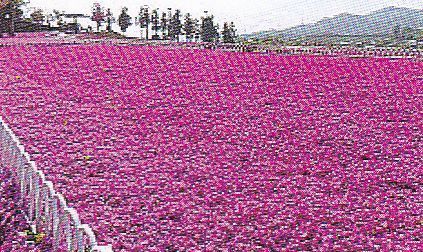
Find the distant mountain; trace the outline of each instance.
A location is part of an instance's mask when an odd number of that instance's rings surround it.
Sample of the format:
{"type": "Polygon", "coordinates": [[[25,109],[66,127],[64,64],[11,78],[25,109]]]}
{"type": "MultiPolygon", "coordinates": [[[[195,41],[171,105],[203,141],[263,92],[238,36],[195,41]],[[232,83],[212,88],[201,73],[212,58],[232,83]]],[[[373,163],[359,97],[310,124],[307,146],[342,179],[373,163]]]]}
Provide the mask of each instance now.
{"type": "Polygon", "coordinates": [[[271,36],[276,36],[286,38],[294,38],[308,36],[333,35],[384,35],[391,34],[395,26],[398,26],[402,28],[408,27],[414,29],[423,27],[423,10],[419,10],[406,8],[390,7],[382,9],[366,15],[355,15],[347,13],[343,13],[330,18],[325,18],[313,24],[300,25],[283,30],[276,30],[264,31],[246,35],[243,37],[248,38],[263,38],[271,36]]]}

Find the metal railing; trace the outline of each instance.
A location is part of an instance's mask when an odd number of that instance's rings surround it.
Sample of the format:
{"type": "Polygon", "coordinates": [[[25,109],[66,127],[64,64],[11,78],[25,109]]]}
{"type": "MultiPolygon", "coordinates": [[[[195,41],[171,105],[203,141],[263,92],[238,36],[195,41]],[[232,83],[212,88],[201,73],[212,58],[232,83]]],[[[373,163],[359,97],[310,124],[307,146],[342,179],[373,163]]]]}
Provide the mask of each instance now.
{"type": "Polygon", "coordinates": [[[39,233],[41,232],[52,238],[53,251],[73,251],[84,252],[87,248],[89,251],[106,252],[112,251],[112,245],[102,246],[97,245],[96,237],[89,225],[81,223],[78,214],[75,209],[68,207],[64,198],[61,194],[56,192],[51,181],[47,181],[42,171],[37,169],[35,162],[31,161],[29,156],[25,151],[19,140],[3,120],[0,116],[0,161],[2,165],[0,169],[10,169],[13,177],[13,181],[19,186],[19,190],[22,209],[28,221],[34,232],[39,233]]]}

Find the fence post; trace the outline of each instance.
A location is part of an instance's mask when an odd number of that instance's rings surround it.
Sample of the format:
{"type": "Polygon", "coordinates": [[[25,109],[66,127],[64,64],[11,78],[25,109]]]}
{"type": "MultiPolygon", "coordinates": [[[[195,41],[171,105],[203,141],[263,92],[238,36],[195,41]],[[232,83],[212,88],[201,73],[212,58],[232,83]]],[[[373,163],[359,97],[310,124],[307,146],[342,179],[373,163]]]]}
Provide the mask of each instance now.
{"type": "Polygon", "coordinates": [[[4,133],[3,123],[4,122],[0,121],[0,156],[1,166],[0,166],[3,170],[4,169],[3,165],[5,160],[4,159],[4,154],[5,150],[4,143],[5,142],[4,133]]]}
{"type": "Polygon", "coordinates": [[[35,227],[35,231],[38,232],[43,228],[46,235],[53,235],[53,247],[54,251],[58,251],[63,234],[63,230],[65,230],[67,247],[67,251],[84,251],[84,234],[89,238],[89,247],[95,251],[100,251],[107,252],[112,251],[112,246],[98,246],[92,229],[86,224],[81,224],[76,210],[67,207],[66,201],[62,195],[55,192],[52,182],[46,180],[42,171],[37,170],[35,162],[31,161],[23,146],[0,116],[0,173],[8,169],[12,172],[12,179],[19,187],[21,205],[30,225],[35,227]]]}
{"type": "Polygon", "coordinates": [[[41,217],[42,199],[42,190],[41,186],[44,182],[45,180],[44,173],[43,175],[42,171],[37,171],[36,176],[37,181],[37,185],[38,187],[36,188],[38,197],[36,202],[35,213],[35,223],[38,227],[38,223],[40,222],[41,217]]]}
{"type": "Polygon", "coordinates": [[[53,232],[54,227],[53,224],[53,205],[51,202],[55,194],[53,187],[53,185],[51,181],[44,181],[45,189],[47,192],[44,204],[45,204],[46,210],[46,215],[45,213],[46,219],[46,230],[50,235],[54,235],[53,232]]]}
{"type": "Polygon", "coordinates": [[[68,251],[73,251],[72,235],[71,230],[71,216],[68,208],[65,208],[64,211],[63,217],[65,224],[63,225],[65,225],[64,229],[65,229],[66,240],[67,248],[68,251]]]}
{"type": "Polygon", "coordinates": [[[71,239],[69,244],[67,245],[71,248],[70,251],[76,251],[74,250],[78,249],[79,235],[78,227],[79,227],[81,223],[80,222],[79,217],[76,211],[72,208],[66,208],[65,210],[68,214],[69,215],[69,219],[73,222],[73,228],[68,236],[71,239]],[[73,238],[72,236],[73,234],[73,238]]]}
{"type": "Polygon", "coordinates": [[[62,233],[64,228],[62,227],[63,223],[63,220],[65,215],[64,210],[66,207],[66,202],[64,198],[60,193],[56,193],[54,197],[55,199],[55,205],[57,208],[57,218],[56,220],[57,224],[55,232],[56,230],[56,235],[54,238],[53,244],[53,248],[57,251],[60,247],[60,242],[62,238],[62,233]]]}
{"type": "Polygon", "coordinates": [[[28,171],[26,175],[27,183],[29,186],[29,193],[28,191],[27,196],[29,199],[29,215],[28,213],[29,221],[32,223],[34,219],[35,203],[35,191],[33,177],[35,172],[31,166],[29,165],[27,165],[27,171],[28,171]]]}
{"type": "Polygon", "coordinates": [[[33,198],[31,198],[31,200],[33,207],[31,214],[33,215],[33,219],[29,219],[35,223],[36,223],[38,218],[39,218],[39,207],[40,187],[40,180],[39,173],[36,171],[35,164],[34,162],[30,162],[30,166],[32,171],[32,183],[33,187],[32,189],[33,193],[32,194],[33,198]]]}
{"type": "Polygon", "coordinates": [[[90,244],[89,244],[91,248],[93,248],[98,245],[97,244],[94,234],[91,228],[86,224],[80,224],[82,225],[78,226],[79,232],[78,243],[78,251],[83,252],[84,252],[85,246],[84,238],[83,234],[85,233],[88,236],[90,244]]]}

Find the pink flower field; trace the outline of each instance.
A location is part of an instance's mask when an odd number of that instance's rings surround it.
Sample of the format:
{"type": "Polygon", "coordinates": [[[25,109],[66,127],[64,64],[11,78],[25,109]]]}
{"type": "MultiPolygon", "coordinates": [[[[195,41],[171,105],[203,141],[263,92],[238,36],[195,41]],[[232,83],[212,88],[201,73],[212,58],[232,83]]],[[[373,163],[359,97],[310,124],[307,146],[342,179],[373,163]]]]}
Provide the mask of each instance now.
{"type": "Polygon", "coordinates": [[[115,251],[291,251],[295,250],[350,251],[378,250],[389,251],[416,251],[422,246],[423,186],[422,160],[423,62],[401,59],[351,58],[314,56],[285,56],[201,50],[167,49],[159,47],[75,45],[71,46],[13,46],[0,49],[0,112],[38,166],[66,198],[70,207],[76,208],[83,223],[91,224],[100,244],[112,244],[115,251]]]}

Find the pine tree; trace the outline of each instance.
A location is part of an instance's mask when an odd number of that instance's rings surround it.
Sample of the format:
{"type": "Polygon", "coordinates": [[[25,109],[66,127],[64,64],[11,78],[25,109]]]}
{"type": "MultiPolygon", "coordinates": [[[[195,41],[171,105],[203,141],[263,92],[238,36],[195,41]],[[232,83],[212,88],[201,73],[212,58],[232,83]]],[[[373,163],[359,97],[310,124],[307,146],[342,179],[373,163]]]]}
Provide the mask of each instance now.
{"type": "Polygon", "coordinates": [[[177,42],[179,42],[179,36],[182,32],[182,26],[181,19],[180,21],[181,15],[180,10],[176,10],[174,15],[172,16],[169,28],[169,36],[172,40],[176,38],[177,42]]]}
{"type": "Polygon", "coordinates": [[[140,10],[139,15],[139,19],[140,27],[146,29],[146,40],[148,40],[149,29],[149,25],[151,20],[150,20],[148,7],[141,7],[140,10]]]}
{"type": "Polygon", "coordinates": [[[105,20],[105,14],[103,9],[99,3],[95,3],[93,6],[92,11],[92,21],[96,22],[97,26],[97,32],[99,32],[100,28],[100,27],[105,20]]]}
{"type": "Polygon", "coordinates": [[[194,21],[189,13],[187,13],[185,17],[184,26],[183,24],[183,29],[185,33],[187,40],[188,41],[192,41],[193,35],[195,32],[195,25],[194,21]]]}
{"type": "Polygon", "coordinates": [[[129,16],[127,12],[128,12],[128,8],[127,7],[123,7],[125,8],[122,8],[122,11],[118,19],[118,22],[120,27],[122,31],[122,32],[126,32],[127,28],[131,25],[132,25],[131,21],[131,17],[129,16]]]}
{"type": "Polygon", "coordinates": [[[161,28],[162,35],[162,39],[166,39],[167,35],[166,37],[166,32],[168,28],[168,23],[167,16],[165,12],[162,13],[160,28],[161,28]]]}
{"type": "Polygon", "coordinates": [[[195,33],[194,37],[195,41],[199,41],[201,33],[201,26],[199,21],[196,17],[193,21],[194,25],[194,35],[195,33]]]}
{"type": "Polygon", "coordinates": [[[222,34],[223,42],[226,43],[231,43],[231,34],[229,24],[226,22],[224,22],[222,34]]]}
{"type": "Polygon", "coordinates": [[[230,25],[231,42],[232,41],[231,43],[235,43],[235,40],[237,36],[236,35],[236,31],[238,30],[236,30],[234,22],[231,22],[230,25]]]}
{"type": "Polygon", "coordinates": [[[152,12],[151,16],[152,30],[155,31],[155,37],[157,40],[158,35],[157,34],[160,29],[160,23],[158,11],[157,9],[154,9],[152,12]]]}
{"type": "Polygon", "coordinates": [[[214,42],[218,42],[220,39],[219,26],[218,22],[214,27],[215,31],[216,31],[215,33],[214,42]]]}
{"type": "Polygon", "coordinates": [[[24,5],[25,5],[29,2],[28,1],[22,0],[12,0],[6,1],[2,0],[4,1],[0,1],[0,36],[1,38],[3,32],[8,32],[10,36],[14,36],[15,30],[15,21],[18,19],[22,18],[23,14],[23,11],[19,8],[24,5]]]}
{"type": "Polygon", "coordinates": [[[236,30],[233,22],[229,23],[225,22],[223,26],[222,36],[224,44],[225,43],[235,43],[236,34],[236,30]]]}
{"type": "Polygon", "coordinates": [[[113,14],[110,9],[109,7],[106,12],[106,16],[107,30],[108,32],[112,32],[112,23],[116,22],[115,21],[114,16],[113,18],[113,14]]]}
{"type": "Polygon", "coordinates": [[[172,8],[168,8],[168,12],[167,17],[168,17],[167,26],[167,39],[172,39],[170,38],[171,28],[172,12],[172,8]]]}
{"type": "Polygon", "coordinates": [[[201,33],[201,38],[203,42],[212,42],[216,40],[216,37],[217,39],[219,35],[218,31],[217,26],[214,25],[213,19],[214,19],[213,15],[209,16],[207,16],[202,18],[201,33]]]}
{"type": "Polygon", "coordinates": [[[32,23],[36,25],[35,29],[33,30],[41,30],[41,27],[44,21],[45,17],[42,10],[40,9],[35,9],[30,15],[32,23]]]}

